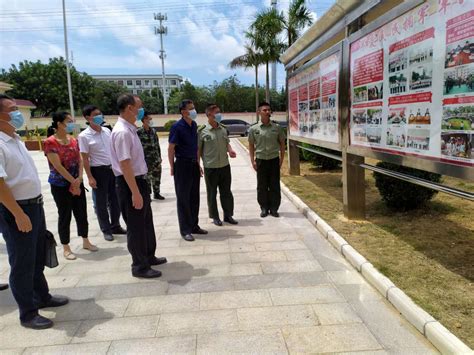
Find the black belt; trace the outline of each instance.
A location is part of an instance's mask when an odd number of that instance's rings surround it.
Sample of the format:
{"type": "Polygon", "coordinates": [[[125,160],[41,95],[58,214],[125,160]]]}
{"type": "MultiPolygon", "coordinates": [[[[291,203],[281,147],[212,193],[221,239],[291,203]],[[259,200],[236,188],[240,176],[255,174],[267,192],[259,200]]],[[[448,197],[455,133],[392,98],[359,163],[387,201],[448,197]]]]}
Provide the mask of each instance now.
{"type": "Polygon", "coordinates": [[[40,195],[36,197],[35,198],[22,200],[17,200],[18,205],[23,206],[30,205],[34,205],[43,203],[43,197],[44,196],[40,195]]]}
{"type": "Polygon", "coordinates": [[[193,163],[197,163],[197,158],[190,158],[180,157],[176,157],[176,160],[184,161],[193,163]]]}
{"type": "Polygon", "coordinates": [[[91,166],[91,168],[104,169],[111,169],[111,165],[104,165],[100,166],[91,166]]]}

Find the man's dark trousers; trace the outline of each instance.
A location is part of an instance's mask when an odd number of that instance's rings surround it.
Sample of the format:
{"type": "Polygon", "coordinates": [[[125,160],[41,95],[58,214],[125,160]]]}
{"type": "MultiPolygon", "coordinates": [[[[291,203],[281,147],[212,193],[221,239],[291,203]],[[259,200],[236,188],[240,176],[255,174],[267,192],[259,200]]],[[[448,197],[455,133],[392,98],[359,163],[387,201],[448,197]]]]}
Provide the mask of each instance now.
{"type": "Polygon", "coordinates": [[[259,204],[262,209],[273,211],[278,211],[281,202],[280,179],[280,158],[275,158],[270,160],[256,159],[257,169],[257,199],[259,204]]]}
{"type": "Polygon", "coordinates": [[[97,167],[91,167],[91,173],[97,183],[97,188],[92,190],[95,197],[95,206],[100,228],[103,233],[108,233],[112,234],[113,230],[120,227],[119,217],[120,219],[120,210],[115,187],[115,178],[112,170],[110,166],[101,166],[97,167]]]}
{"type": "Polygon", "coordinates": [[[231,172],[230,165],[219,168],[205,168],[204,171],[207,193],[207,198],[209,214],[209,217],[213,219],[219,219],[219,215],[217,203],[217,190],[219,187],[220,201],[224,213],[224,217],[233,217],[234,201],[231,189],[231,172]]]}
{"type": "Polygon", "coordinates": [[[127,247],[132,257],[132,273],[139,272],[150,269],[150,261],[155,257],[156,245],[156,237],[154,229],[149,186],[144,176],[136,177],[136,182],[140,193],[143,199],[143,207],[140,209],[134,209],[132,201],[132,194],[124,177],[120,176],[116,178],[116,185],[122,216],[127,226],[127,247]]]}
{"type": "Polygon", "coordinates": [[[18,305],[20,314],[20,320],[23,322],[28,321],[35,317],[38,313],[38,304],[47,303],[51,297],[46,279],[44,275],[45,237],[45,229],[46,231],[44,212],[42,202],[30,205],[20,206],[30,219],[32,226],[32,231],[25,233],[19,231],[16,224],[14,217],[5,206],[0,205],[0,229],[6,242],[9,261],[11,268],[9,282],[12,293],[18,305]]]}
{"type": "Polygon", "coordinates": [[[176,158],[174,165],[174,174],[175,190],[177,198],[177,203],[178,217],[181,235],[183,236],[192,233],[198,229],[198,219],[200,200],[200,172],[198,163],[196,159],[176,158]]]}

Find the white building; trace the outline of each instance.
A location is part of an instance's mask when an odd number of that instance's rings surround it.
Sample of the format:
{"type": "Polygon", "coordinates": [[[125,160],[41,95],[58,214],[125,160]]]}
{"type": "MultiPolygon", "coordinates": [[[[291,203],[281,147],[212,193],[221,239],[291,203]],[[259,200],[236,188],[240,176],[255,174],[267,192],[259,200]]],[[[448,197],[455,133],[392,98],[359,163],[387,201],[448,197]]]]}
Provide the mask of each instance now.
{"type": "MultiPolygon", "coordinates": [[[[138,95],[147,90],[150,91],[155,88],[158,88],[162,92],[162,75],[156,74],[158,75],[91,75],[94,79],[117,84],[126,88],[132,93],[138,95]]],[[[165,75],[165,84],[166,96],[168,97],[173,89],[180,89],[183,84],[183,77],[175,74],[169,74],[165,75]]]]}

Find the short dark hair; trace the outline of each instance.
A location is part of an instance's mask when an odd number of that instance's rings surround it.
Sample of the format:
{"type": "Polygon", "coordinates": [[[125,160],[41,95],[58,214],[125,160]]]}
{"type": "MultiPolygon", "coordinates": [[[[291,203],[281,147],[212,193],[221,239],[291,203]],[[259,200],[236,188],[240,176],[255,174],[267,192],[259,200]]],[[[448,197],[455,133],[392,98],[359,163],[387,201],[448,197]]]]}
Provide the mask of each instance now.
{"type": "Polygon", "coordinates": [[[133,105],[135,104],[135,100],[134,95],[130,94],[126,93],[128,94],[123,94],[118,97],[117,102],[118,111],[123,112],[128,105],[133,105]]]}
{"type": "Polygon", "coordinates": [[[267,102],[262,102],[260,103],[259,103],[258,107],[259,111],[261,107],[266,106],[270,107],[271,110],[271,105],[267,102]]]}
{"type": "Polygon", "coordinates": [[[68,115],[69,117],[70,115],[70,113],[65,111],[61,112],[54,112],[52,115],[52,123],[51,127],[52,127],[55,129],[57,129],[58,125],[58,123],[63,122],[64,122],[68,115]]]}
{"type": "Polygon", "coordinates": [[[151,113],[145,110],[144,112],[144,116],[142,117],[147,117],[147,116],[151,118],[150,114],[151,113]]]}
{"type": "Polygon", "coordinates": [[[3,101],[6,100],[14,100],[13,98],[5,94],[0,94],[0,109],[3,108],[3,101]]]}
{"type": "Polygon", "coordinates": [[[83,107],[82,111],[83,117],[90,116],[93,111],[97,109],[98,109],[98,107],[94,105],[87,105],[83,107]]]}
{"type": "Polygon", "coordinates": [[[205,111],[206,115],[210,113],[209,112],[215,109],[215,108],[219,108],[219,106],[218,105],[214,103],[211,103],[206,106],[206,110],[205,111]]]}
{"type": "Polygon", "coordinates": [[[193,101],[189,99],[183,99],[178,106],[178,108],[180,112],[185,109],[188,104],[193,104],[193,101]]]}

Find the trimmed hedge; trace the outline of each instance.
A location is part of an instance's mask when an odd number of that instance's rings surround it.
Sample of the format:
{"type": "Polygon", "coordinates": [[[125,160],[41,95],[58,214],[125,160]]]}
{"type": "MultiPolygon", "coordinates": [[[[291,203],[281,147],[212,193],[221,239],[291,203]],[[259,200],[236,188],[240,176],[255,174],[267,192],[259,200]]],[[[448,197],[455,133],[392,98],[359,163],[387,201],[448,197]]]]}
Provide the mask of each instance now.
{"type": "Polygon", "coordinates": [[[164,128],[164,130],[168,132],[170,131],[172,125],[176,122],[178,121],[176,120],[169,120],[165,123],[164,128]]]}
{"type": "MultiPolygon", "coordinates": [[[[378,189],[382,199],[389,208],[405,211],[415,209],[422,206],[436,195],[437,191],[388,176],[377,172],[373,172],[375,184],[378,189]]],[[[387,169],[431,181],[437,183],[441,182],[441,175],[385,162],[379,162],[375,165],[381,168],[387,169]]]]}

